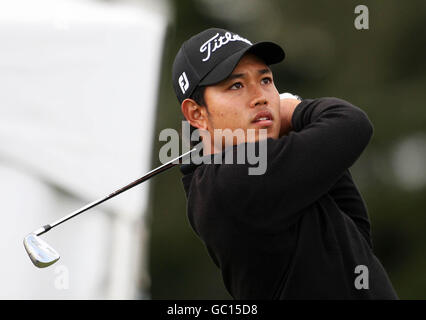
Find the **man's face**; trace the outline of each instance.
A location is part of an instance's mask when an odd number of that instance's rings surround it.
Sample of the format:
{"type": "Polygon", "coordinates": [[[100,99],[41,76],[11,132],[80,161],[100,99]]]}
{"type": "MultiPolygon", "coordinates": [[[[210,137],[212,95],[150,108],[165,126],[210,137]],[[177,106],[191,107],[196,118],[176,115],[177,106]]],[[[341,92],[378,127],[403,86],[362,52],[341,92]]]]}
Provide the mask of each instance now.
{"type": "MultiPolygon", "coordinates": [[[[246,54],[240,61],[229,77],[223,81],[215,85],[206,87],[204,97],[207,107],[207,130],[213,139],[215,129],[229,129],[235,132],[239,129],[245,133],[242,139],[246,142],[253,142],[248,133],[249,129],[253,129],[254,137],[254,141],[259,140],[259,129],[267,129],[267,138],[278,138],[280,130],[280,101],[279,94],[275,86],[272,73],[268,66],[260,59],[252,54],[246,54]]],[[[217,145],[218,141],[212,141],[212,146],[217,145]]],[[[222,146],[226,146],[224,140],[222,137],[222,146]]],[[[237,139],[230,140],[236,143],[237,139]]]]}

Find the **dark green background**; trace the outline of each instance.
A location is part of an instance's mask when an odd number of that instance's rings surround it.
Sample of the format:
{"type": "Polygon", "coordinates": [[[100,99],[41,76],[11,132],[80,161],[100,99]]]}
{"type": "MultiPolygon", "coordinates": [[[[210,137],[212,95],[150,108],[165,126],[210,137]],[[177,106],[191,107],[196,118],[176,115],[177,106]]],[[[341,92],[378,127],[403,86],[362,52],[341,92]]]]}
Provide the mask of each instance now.
{"type": "MultiPolygon", "coordinates": [[[[171,67],[175,54],[184,40],[206,28],[217,27],[229,29],[254,42],[267,40],[279,43],[286,50],[286,60],[273,68],[275,81],[279,92],[291,92],[306,98],[333,96],[347,100],[366,111],[375,127],[371,143],[351,171],[369,209],[375,252],[387,270],[400,299],[424,299],[426,295],[426,193],[425,182],[412,185],[402,183],[395,171],[395,152],[403,141],[417,141],[413,151],[425,156],[426,113],[425,109],[426,57],[426,1],[294,1],[243,1],[189,1],[175,0],[173,20],[168,29],[160,85],[153,166],[160,165],[157,152],[164,143],[158,141],[159,132],[166,128],[173,128],[180,131],[182,116],[171,84],[171,67]],[[358,30],[354,27],[355,7],[360,4],[367,5],[369,12],[369,30],[358,30]]],[[[218,270],[210,259],[203,245],[191,229],[186,214],[186,201],[179,170],[175,168],[152,179],[149,220],[150,236],[149,272],[152,281],[148,289],[152,299],[229,299],[218,270]]],[[[400,161],[412,161],[416,154],[411,152],[403,153],[400,161]]]]}

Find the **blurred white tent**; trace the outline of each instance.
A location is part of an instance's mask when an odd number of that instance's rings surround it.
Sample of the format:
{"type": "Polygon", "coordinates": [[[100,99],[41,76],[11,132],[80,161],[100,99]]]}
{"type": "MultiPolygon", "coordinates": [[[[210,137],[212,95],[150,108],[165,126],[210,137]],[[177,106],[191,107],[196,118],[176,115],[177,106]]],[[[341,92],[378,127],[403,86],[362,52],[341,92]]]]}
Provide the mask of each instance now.
{"type": "Polygon", "coordinates": [[[108,194],[151,170],[156,104],[160,66],[167,21],[164,1],[112,2],[81,0],[9,0],[0,2],[0,167],[1,231],[0,299],[122,299],[149,298],[146,247],[147,231],[144,218],[147,210],[149,181],[57,227],[41,237],[59,251],[61,259],[49,268],[39,269],[32,265],[21,243],[26,234],[108,194]]]}

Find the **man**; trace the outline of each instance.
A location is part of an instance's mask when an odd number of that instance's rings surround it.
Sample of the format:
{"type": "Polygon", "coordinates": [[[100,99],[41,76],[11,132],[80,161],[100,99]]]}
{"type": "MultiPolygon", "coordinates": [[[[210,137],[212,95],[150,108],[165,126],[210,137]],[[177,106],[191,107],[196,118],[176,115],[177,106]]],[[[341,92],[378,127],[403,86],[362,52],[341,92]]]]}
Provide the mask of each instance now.
{"type": "Polygon", "coordinates": [[[373,253],[369,220],[364,202],[353,181],[349,170],[367,145],[372,135],[372,126],[366,114],[360,109],[343,100],[335,98],[305,99],[281,99],[273,81],[273,75],[269,65],[283,61],[285,54],[281,47],[271,42],[252,43],[239,35],[223,29],[212,28],[204,31],[185,41],[176,56],[173,67],[173,85],[184,116],[193,129],[199,129],[205,158],[218,159],[244,145],[266,143],[267,168],[264,174],[250,176],[247,172],[249,164],[206,163],[182,165],[181,170],[184,175],[182,179],[188,202],[188,215],[191,226],[204,243],[215,264],[220,268],[225,286],[234,299],[398,299],[383,266],[373,253]],[[245,135],[245,140],[216,138],[213,133],[219,129],[239,130],[238,139],[245,135]],[[248,139],[250,130],[255,132],[254,138],[248,139]],[[260,135],[261,129],[266,130],[266,137],[260,135]]]}

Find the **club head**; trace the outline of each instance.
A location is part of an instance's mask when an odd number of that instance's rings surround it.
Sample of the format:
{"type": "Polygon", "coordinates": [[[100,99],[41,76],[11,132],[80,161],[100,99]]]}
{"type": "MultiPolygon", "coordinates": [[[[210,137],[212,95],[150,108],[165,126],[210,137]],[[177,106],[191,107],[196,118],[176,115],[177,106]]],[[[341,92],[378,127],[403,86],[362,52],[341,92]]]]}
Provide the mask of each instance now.
{"type": "Polygon", "coordinates": [[[51,265],[59,260],[60,256],[52,247],[42,240],[37,236],[32,233],[25,237],[23,242],[25,249],[34,265],[39,268],[43,268],[51,265]]]}

